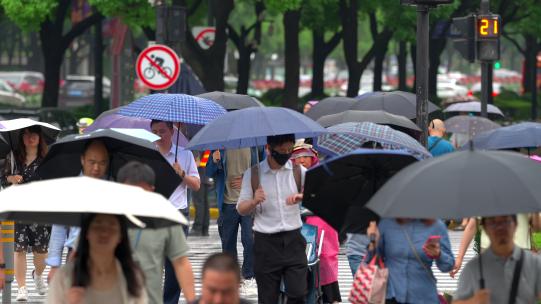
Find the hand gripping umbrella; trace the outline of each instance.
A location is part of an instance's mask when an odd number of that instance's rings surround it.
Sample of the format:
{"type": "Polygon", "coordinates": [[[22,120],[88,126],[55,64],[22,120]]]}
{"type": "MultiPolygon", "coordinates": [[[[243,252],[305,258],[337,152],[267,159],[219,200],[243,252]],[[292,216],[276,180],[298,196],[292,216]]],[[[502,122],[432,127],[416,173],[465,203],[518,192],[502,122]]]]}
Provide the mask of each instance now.
{"type": "MultiPolygon", "coordinates": [[[[176,123],[180,123],[196,125],[204,125],[227,112],[222,106],[210,100],[198,97],[182,94],[152,94],[141,98],[123,107],[119,110],[118,114],[128,116],[144,118],[154,120],[158,120],[176,123]]],[[[177,157],[177,153],[175,153],[175,162],[177,157]]],[[[177,145],[178,143],[178,134],[177,136],[177,145]]]]}

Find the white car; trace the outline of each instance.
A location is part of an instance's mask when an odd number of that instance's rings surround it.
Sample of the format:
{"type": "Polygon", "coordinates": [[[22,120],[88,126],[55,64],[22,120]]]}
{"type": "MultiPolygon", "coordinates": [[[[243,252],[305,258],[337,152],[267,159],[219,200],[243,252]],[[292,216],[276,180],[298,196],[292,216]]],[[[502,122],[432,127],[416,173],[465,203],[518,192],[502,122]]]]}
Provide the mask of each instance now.
{"type": "Polygon", "coordinates": [[[0,104],[4,104],[16,106],[22,106],[24,105],[26,101],[25,97],[15,91],[13,87],[6,81],[0,79],[0,104]]]}
{"type": "MultiPolygon", "coordinates": [[[[500,94],[502,89],[502,84],[500,83],[495,83],[497,82],[493,83],[493,93],[494,95],[498,95],[500,94]]],[[[472,86],[471,91],[475,93],[476,92],[481,92],[481,83],[479,82],[477,83],[476,83],[472,86]]]]}
{"type": "Polygon", "coordinates": [[[437,87],[437,96],[440,98],[444,99],[459,96],[466,96],[468,92],[468,91],[467,87],[459,85],[454,83],[448,82],[438,82],[437,87]]]}

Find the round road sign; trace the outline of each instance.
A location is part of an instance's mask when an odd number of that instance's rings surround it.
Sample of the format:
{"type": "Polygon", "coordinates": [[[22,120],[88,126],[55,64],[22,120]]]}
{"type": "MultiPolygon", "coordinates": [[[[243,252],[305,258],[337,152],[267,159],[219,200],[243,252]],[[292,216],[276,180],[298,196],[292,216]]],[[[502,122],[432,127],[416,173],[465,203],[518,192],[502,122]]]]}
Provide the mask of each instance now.
{"type": "Polygon", "coordinates": [[[176,53],[170,48],[164,45],[153,45],[142,51],[137,60],[136,67],[136,72],[139,79],[149,88],[155,90],[164,90],[171,86],[178,78],[180,73],[180,60],[176,53]]]}

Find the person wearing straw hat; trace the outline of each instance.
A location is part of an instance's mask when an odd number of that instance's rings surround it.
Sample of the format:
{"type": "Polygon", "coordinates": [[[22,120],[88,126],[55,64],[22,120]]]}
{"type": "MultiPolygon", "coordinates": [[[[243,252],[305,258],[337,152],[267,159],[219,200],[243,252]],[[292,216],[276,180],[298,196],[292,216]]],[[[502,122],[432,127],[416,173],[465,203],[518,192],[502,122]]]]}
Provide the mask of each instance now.
{"type": "Polygon", "coordinates": [[[517,246],[513,241],[515,232],[517,228],[517,218],[515,214],[506,216],[486,217],[481,219],[481,223],[491,242],[490,247],[478,256],[468,262],[460,276],[453,303],[460,304],[474,303],[478,304],[499,303],[535,303],[541,299],[541,257],[517,246]]]}
{"type": "Polygon", "coordinates": [[[244,173],[237,208],[240,215],[254,215],[254,269],[258,291],[258,303],[277,304],[280,293],[280,281],[284,278],[287,303],[305,303],[305,297],[307,290],[307,258],[305,253],[306,241],[300,231],[302,224],[298,203],[302,202],[302,186],[306,169],[301,166],[293,165],[290,160],[295,140],[294,134],[267,136],[267,158],[261,162],[257,170],[249,169],[244,173]],[[252,174],[258,174],[257,182],[253,183],[252,174]]]}
{"type": "MultiPolygon", "coordinates": [[[[318,240],[324,230],[324,236],[320,260],[320,276],[319,278],[323,296],[323,301],[326,303],[342,302],[338,281],[338,268],[339,238],[338,234],[335,229],[318,216],[307,216],[305,222],[308,224],[316,226],[318,230],[318,240]]],[[[298,141],[293,150],[292,159],[297,164],[301,165],[307,169],[317,165],[319,162],[317,151],[311,145],[303,143],[305,141],[298,141]]]]}

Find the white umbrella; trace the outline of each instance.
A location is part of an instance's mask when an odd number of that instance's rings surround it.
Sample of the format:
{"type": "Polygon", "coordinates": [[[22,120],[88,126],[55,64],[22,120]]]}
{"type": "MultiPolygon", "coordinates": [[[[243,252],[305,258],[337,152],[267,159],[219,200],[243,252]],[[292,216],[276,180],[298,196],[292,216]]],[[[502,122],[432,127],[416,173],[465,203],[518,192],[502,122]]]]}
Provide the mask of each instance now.
{"type": "Polygon", "coordinates": [[[111,130],[125,134],[131,136],[136,137],[150,141],[150,142],[154,142],[161,139],[161,137],[147,130],[138,128],[111,128],[111,130]]]}
{"type": "Polygon", "coordinates": [[[155,228],[178,224],[188,225],[186,218],[176,210],[168,200],[159,194],[146,191],[138,187],[81,176],[40,181],[22,185],[15,185],[0,192],[0,218],[24,222],[34,222],[44,224],[58,224],[72,226],[80,226],[82,217],[86,214],[95,213],[125,215],[135,226],[155,228]]]}
{"type": "MultiPolygon", "coordinates": [[[[7,142],[11,141],[10,140],[8,134],[14,131],[19,131],[19,130],[33,126],[40,126],[44,135],[54,140],[59,133],[60,129],[53,125],[46,123],[37,121],[27,118],[19,118],[16,119],[0,121],[0,130],[3,134],[2,135],[7,142]]],[[[17,137],[13,137],[13,134],[11,134],[14,142],[17,137]]]]}
{"type": "MultiPolygon", "coordinates": [[[[481,111],[481,102],[477,101],[473,101],[469,102],[462,102],[453,104],[442,111],[444,112],[473,112],[480,113],[481,111]]],[[[502,111],[497,107],[491,104],[487,104],[487,113],[499,115],[503,117],[504,115],[502,111]]]]}

